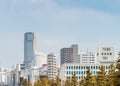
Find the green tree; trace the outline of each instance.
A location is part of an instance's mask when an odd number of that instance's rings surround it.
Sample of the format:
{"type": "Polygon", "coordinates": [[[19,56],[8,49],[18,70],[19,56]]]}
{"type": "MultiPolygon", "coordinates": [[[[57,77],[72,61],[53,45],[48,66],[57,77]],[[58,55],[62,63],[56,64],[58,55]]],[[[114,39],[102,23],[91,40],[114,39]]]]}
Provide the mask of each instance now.
{"type": "Polygon", "coordinates": [[[48,76],[46,75],[40,75],[39,77],[40,79],[45,78],[49,79],[48,78],[48,76]]]}
{"type": "Polygon", "coordinates": [[[21,86],[24,79],[23,77],[20,77],[19,82],[19,86],[21,86]]]}
{"type": "Polygon", "coordinates": [[[61,86],[61,81],[59,77],[57,75],[56,80],[56,82],[57,86],[61,86]]]}
{"type": "Polygon", "coordinates": [[[71,86],[78,86],[78,82],[77,77],[75,71],[71,79],[71,86]]]}
{"type": "Polygon", "coordinates": [[[110,67],[109,72],[107,76],[106,86],[114,86],[114,83],[115,79],[114,81],[115,75],[115,68],[114,64],[111,64],[110,67]]]}
{"type": "Polygon", "coordinates": [[[70,77],[67,77],[65,82],[65,86],[71,86],[71,82],[70,77]]]}
{"type": "Polygon", "coordinates": [[[48,83],[48,78],[46,77],[41,77],[39,80],[34,83],[34,86],[49,86],[48,83]]]}
{"type": "Polygon", "coordinates": [[[84,86],[85,81],[83,75],[82,78],[80,82],[79,81],[79,86],[84,86]]]}
{"type": "Polygon", "coordinates": [[[114,85],[116,86],[120,86],[120,59],[118,59],[116,67],[117,71],[115,73],[115,80],[114,85]]]}
{"type": "Polygon", "coordinates": [[[56,86],[56,81],[57,80],[51,79],[48,81],[49,85],[50,86],[56,86]]]}
{"type": "Polygon", "coordinates": [[[30,81],[29,83],[27,79],[23,79],[22,82],[22,86],[31,86],[31,84],[30,81]]]}
{"type": "Polygon", "coordinates": [[[96,79],[96,86],[106,86],[106,74],[105,69],[103,65],[101,65],[100,70],[97,74],[96,79]]]}
{"type": "Polygon", "coordinates": [[[34,83],[34,86],[41,86],[41,80],[39,79],[40,80],[36,80],[38,81],[34,83]]]}
{"type": "Polygon", "coordinates": [[[42,78],[41,81],[41,86],[48,86],[48,79],[46,78],[42,78]]]}
{"type": "Polygon", "coordinates": [[[84,79],[84,86],[94,86],[93,77],[90,70],[90,66],[89,68],[88,66],[87,75],[84,79]]]}

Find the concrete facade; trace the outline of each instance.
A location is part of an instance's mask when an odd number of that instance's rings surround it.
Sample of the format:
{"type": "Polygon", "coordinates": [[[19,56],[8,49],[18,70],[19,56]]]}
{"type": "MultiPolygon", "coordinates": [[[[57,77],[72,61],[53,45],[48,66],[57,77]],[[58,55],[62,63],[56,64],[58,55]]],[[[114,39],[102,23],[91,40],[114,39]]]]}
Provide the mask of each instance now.
{"type": "Polygon", "coordinates": [[[114,62],[114,48],[111,46],[99,46],[98,48],[98,52],[97,59],[98,57],[98,62],[114,62]]]}
{"type": "Polygon", "coordinates": [[[55,79],[57,75],[57,56],[54,54],[50,53],[47,57],[47,63],[48,67],[47,68],[48,74],[48,78],[51,79],[55,79]]]}
{"type": "Polygon", "coordinates": [[[60,51],[60,57],[61,65],[65,63],[77,63],[77,59],[78,51],[78,45],[74,45],[76,44],[72,45],[70,46],[72,47],[66,48],[62,48],[60,51]]]}

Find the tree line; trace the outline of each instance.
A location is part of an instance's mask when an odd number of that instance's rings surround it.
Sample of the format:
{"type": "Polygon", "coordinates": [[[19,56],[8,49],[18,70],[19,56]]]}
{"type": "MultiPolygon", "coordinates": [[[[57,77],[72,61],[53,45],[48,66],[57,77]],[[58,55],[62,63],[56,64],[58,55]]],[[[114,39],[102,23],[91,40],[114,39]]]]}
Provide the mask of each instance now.
{"type": "Polygon", "coordinates": [[[48,77],[46,76],[40,76],[39,80],[38,80],[33,84],[35,85],[30,85],[32,84],[25,79],[23,79],[21,83],[22,83],[22,86],[115,86],[120,86],[120,59],[119,59],[116,64],[117,65],[112,64],[108,67],[110,67],[108,72],[105,71],[105,67],[102,65],[101,64],[100,69],[99,73],[98,71],[96,75],[92,75],[90,68],[91,67],[88,67],[86,73],[87,73],[85,77],[82,77],[82,78],[79,83],[75,72],[73,74],[71,78],[69,77],[67,77],[65,81],[62,82],[62,85],[61,85],[61,81],[59,77],[58,76],[54,79],[48,79],[48,77]]]}

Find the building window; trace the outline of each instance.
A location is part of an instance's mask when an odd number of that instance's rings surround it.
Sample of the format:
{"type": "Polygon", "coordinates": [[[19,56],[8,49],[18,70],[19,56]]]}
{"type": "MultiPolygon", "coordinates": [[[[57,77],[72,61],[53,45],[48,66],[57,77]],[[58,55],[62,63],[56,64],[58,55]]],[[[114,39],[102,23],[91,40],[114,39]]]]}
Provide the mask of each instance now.
{"type": "Polygon", "coordinates": [[[80,76],[80,72],[79,70],[79,74],[80,76]]]}
{"type": "Polygon", "coordinates": [[[70,70],[69,73],[70,75],[70,70]]]}
{"type": "Polygon", "coordinates": [[[71,71],[72,76],[73,75],[73,71],[71,71]]]}
{"type": "Polygon", "coordinates": [[[77,76],[78,75],[78,71],[76,71],[77,76]]]}
{"type": "Polygon", "coordinates": [[[85,70],[85,65],[84,68],[85,70]]]}
{"type": "Polygon", "coordinates": [[[86,74],[86,71],[84,71],[84,74],[86,74]]]}
{"type": "Polygon", "coordinates": [[[78,69],[78,66],[76,66],[76,69],[78,69]]]}
{"type": "Polygon", "coordinates": [[[103,53],[100,54],[103,55],[103,53]]]}
{"type": "Polygon", "coordinates": [[[65,68],[68,69],[68,66],[65,68]]]}
{"type": "Polygon", "coordinates": [[[67,76],[69,74],[67,70],[66,73],[67,76]]]}
{"type": "Polygon", "coordinates": [[[96,69],[98,69],[98,66],[96,66],[96,69]]]}
{"type": "Polygon", "coordinates": [[[91,70],[93,68],[91,65],[91,70]]]}
{"type": "Polygon", "coordinates": [[[106,55],[106,53],[103,54],[106,55]]]}
{"type": "Polygon", "coordinates": [[[70,70],[70,65],[69,68],[70,70]]]}
{"type": "Polygon", "coordinates": [[[71,66],[71,69],[73,69],[73,66],[71,66]]]}

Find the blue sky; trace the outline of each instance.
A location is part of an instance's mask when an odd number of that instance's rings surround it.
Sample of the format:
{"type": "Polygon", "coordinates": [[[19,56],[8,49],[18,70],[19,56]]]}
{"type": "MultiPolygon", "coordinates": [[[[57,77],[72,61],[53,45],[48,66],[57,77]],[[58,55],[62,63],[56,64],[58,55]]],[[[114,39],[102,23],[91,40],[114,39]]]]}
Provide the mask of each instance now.
{"type": "Polygon", "coordinates": [[[22,63],[23,59],[24,50],[23,46],[24,42],[24,33],[26,32],[30,32],[32,31],[36,33],[38,50],[40,52],[50,53],[51,52],[56,53],[59,58],[59,53],[60,49],[64,47],[68,47],[72,44],[78,44],[79,46],[79,51],[86,51],[87,49],[91,51],[96,52],[97,50],[97,46],[107,45],[108,46],[112,46],[116,49],[115,50],[116,55],[117,53],[120,49],[120,39],[119,41],[120,33],[120,23],[119,25],[120,19],[120,1],[118,0],[65,0],[0,0],[0,41],[1,39],[0,48],[0,65],[1,65],[8,68],[15,64],[20,63],[22,63]]]}

